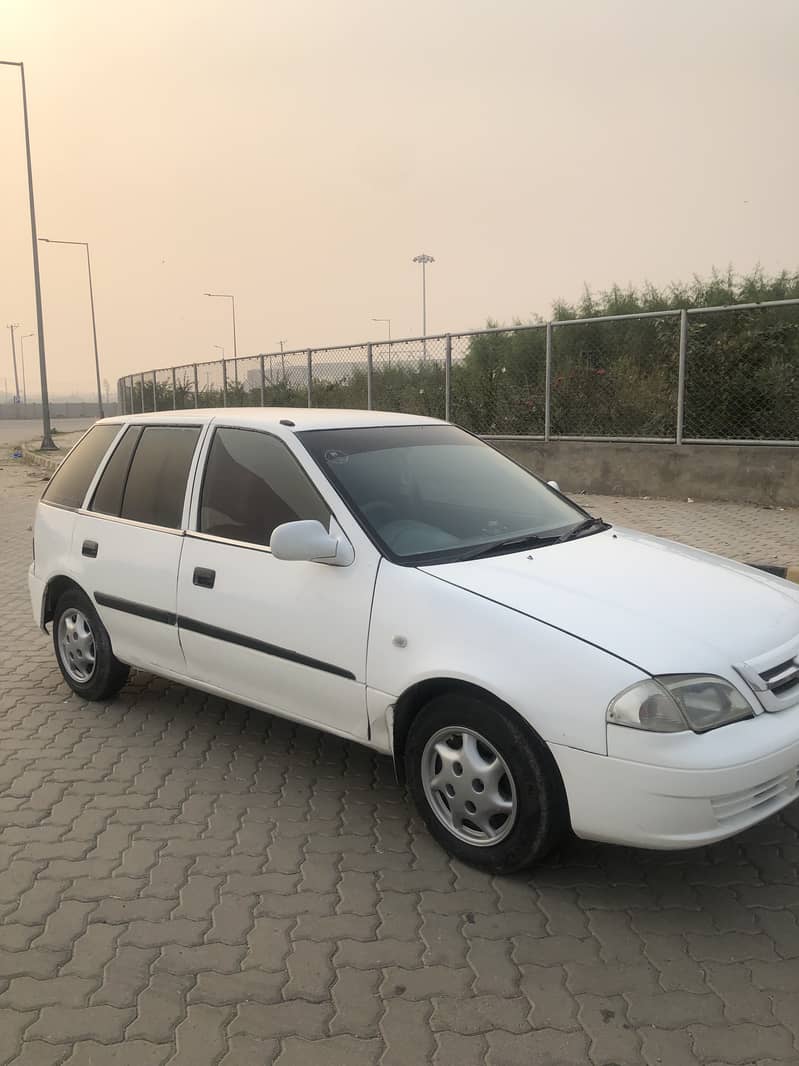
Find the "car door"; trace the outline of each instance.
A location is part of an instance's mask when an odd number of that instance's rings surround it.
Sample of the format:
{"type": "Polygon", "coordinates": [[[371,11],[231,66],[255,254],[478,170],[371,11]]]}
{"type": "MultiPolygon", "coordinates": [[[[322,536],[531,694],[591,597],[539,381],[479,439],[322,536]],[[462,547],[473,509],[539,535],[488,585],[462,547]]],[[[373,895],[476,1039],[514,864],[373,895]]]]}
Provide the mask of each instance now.
{"type": "Polygon", "coordinates": [[[368,737],[365,694],[365,665],[370,610],[379,557],[372,544],[357,542],[355,561],[347,567],[276,559],[269,550],[270,533],[281,523],[301,519],[317,519],[330,529],[338,520],[299,461],[284,441],[264,430],[218,425],[208,441],[206,460],[182,554],[178,583],[178,623],[189,676],[249,703],[347,735],[368,737]]]}
{"type": "Polygon", "coordinates": [[[184,674],[185,666],[176,623],[176,589],[187,484],[201,430],[200,425],[134,425],[128,426],[106,464],[85,508],[78,514],[73,535],[73,556],[79,560],[80,583],[96,604],[99,613],[110,634],[115,654],[126,663],[184,674]]]}

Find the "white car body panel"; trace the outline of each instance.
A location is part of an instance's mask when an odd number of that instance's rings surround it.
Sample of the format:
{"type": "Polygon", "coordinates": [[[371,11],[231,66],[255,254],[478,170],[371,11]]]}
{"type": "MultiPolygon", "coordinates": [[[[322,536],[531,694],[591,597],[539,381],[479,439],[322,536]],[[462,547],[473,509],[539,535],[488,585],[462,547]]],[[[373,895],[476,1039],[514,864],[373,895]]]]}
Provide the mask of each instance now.
{"type": "Polygon", "coordinates": [[[98,612],[111,637],[115,654],[123,661],[144,668],[176,670],[185,674],[185,662],[176,627],[115,608],[102,602],[106,597],[142,604],[174,617],[176,613],[176,578],[183,538],[177,533],[81,511],[76,517],[73,535],[73,557],[80,562],[77,581],[94,601],[98,612]],[[95,541],[99,548],[95,559],[80,554],[84,540],[95,541]]]}
{"type": "Polygon", "coordinates": [[[445,677],[479,686],[514,708],[547,742],[578,746],[597,753],[606,753],[605,708],[617,693],[647,676],[638,669],[569,635],[484,598],[477,597],[422,570],[382,562],[379,572],[372,616],[367,671],[369,686],[399,695],[412,685],[433,678],[445,677]],[[407,639],[406,647],[397,647],[395,637],[407,639]]]}
{"type": "Polygon", "coordinates": [[[384,558],[295,435],[299,430],[437,424],[435,419],[370,412],[252,409],[196,410],[107,420],[114,423],[204,425],[190,472],[181,529],[172,532],[45,503],[38,507],[34,530],[36,556],[28,577],[33,615],[39,624],[48,581],[68,576],[94,599],[97,592],[147,606],[160,620],[97,604],[117,655],[126,662],[391,752],[398,701],[415,685],[441,677],[481,687],[514,710],[547,742],[562,775],[575,833],[588,838],[649,847],[683,847],[717,841],[761,820],[799,796],[799,700],[769,714],[734,666],[768,659],[799,637],[799,589],[748,567],[661,539],[617,528],[559,544],[467,561],[414,567],[384,558]],[[350,566],[277,560],[269,551],[194,533],[203,465],[215,424],[265,430],[285,441],[331,509],[333,520],[355,550],[350,566]],[[687,731],[664,735],[606,724],[606,707],[619,692],[654,674],[711,673],[727,679],[747,697],[756,717],[700,735],[687,731]],[[180,624],[181,619],[247,638],[249,646],[180,624]],[[217,572],[213,591],[192,583],[197,566],[217,572]],[[81,556],[83,540],[98,541],[97,559],[81,556]]]}
{"type": "Polygon", "coordinates": [[[269,552],[189,535],[185,537],[178,586],[180,637],[185,654],[187,674],[213,684],[246,701],[254,701],[281,714],[321,725],[329,724],[356,738],[366,738],[365,656],[371,603],[378,560],[377,553],[346,568],[306,562],[281,562],[269,552]],[[301,664],[282,657],[194,632],[182,623],[184,616],[320,662],[332,669],[301,664]],[[194,567],[213,569],[216,576],[213,590],[193,584],[194,567]],[[342,677],[333,670],[347,671],[352,677],[342,677]]]}
{"type": "Polygon", "coordinates": [[[424,567],[428,572],[448,582],[560,628],[624,658],[652,674],[713,673],[741,684],[731,665],[777,647],[799,634],[799,588],[755,569],[674,542],[615,527],[607,531],[562,544],[466,562],[424,567]]]}

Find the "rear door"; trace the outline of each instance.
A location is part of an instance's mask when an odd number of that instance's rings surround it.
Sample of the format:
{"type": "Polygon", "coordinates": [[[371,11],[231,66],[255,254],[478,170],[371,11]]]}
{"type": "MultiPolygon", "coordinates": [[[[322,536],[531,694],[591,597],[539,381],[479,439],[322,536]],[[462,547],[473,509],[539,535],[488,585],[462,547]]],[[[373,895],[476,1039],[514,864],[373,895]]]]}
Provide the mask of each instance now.
{"type": "Polygon", "coordinates": [[[179,627],[189,675],[247,702],[345,734],[363,738],[368,735],[365,696],[365,663],[370,612],[379,555],[359,532],[345,529],[356,549],[355,561],[347,567],[275,559],[268,545],[275,526],[298,519],[315,519],[334,529],[349,516],[335,515],[285,441],[263,430],[216,426],[211,437],[194,520],[185,537],[178,587],[179,627]]]}
{"type": "Polygon", "coordinates": [[[176,585],[183,534],[186,492],[201,431],[200,425],[134,425],[128,426],[108,460],[86,508],[78,514],[73,536],[73,556],[79,560],[81,585],[93,599],[110,635],[115,654],[123,661],[139,666],[184,674],[185,667],[176,624],[176,585]]]}

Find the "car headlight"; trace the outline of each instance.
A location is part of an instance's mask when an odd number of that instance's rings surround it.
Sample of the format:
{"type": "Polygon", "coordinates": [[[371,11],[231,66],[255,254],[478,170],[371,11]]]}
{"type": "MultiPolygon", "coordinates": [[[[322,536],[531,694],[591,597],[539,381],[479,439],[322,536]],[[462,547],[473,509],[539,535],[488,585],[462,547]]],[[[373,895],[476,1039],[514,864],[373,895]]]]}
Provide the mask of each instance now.
{"type": "Polygon", "coordinates": [[[635,685],[621,693],[609,705],[606,715],[607,723],[655,732],[668,733],[689,730],[701,733],[735,722],[753,717],[753,709],[744,697],[733,685],[721,678],[707,675],[665,675],[635,685]]]}

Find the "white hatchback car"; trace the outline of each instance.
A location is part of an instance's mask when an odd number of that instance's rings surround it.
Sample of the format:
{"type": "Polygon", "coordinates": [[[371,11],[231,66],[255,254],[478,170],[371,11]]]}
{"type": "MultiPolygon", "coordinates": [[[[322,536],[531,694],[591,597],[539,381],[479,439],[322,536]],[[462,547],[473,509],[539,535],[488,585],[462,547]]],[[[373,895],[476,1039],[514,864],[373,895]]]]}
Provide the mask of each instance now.
{"type": "Polygon", "coordinates": [[[753,569],[665,540],[612,528],[480,440],[448,423],[419,417],[360,411],[244,409],[203,410],[107,419],[87,431],[51,480],[37,510],[29,583],[34,617],[43,628],[52,621],[55,654],[66,682],[84,699],[107,700],[125,683],[130,665],[350,738],[392,755],[434,837],[455,855],[492,871],[516,871],[543,855],[570,826],[579,837],[656,848],[679,848],[717,841],[759,821],[793,801],[799,790],[799,588],[753,569]]]}

